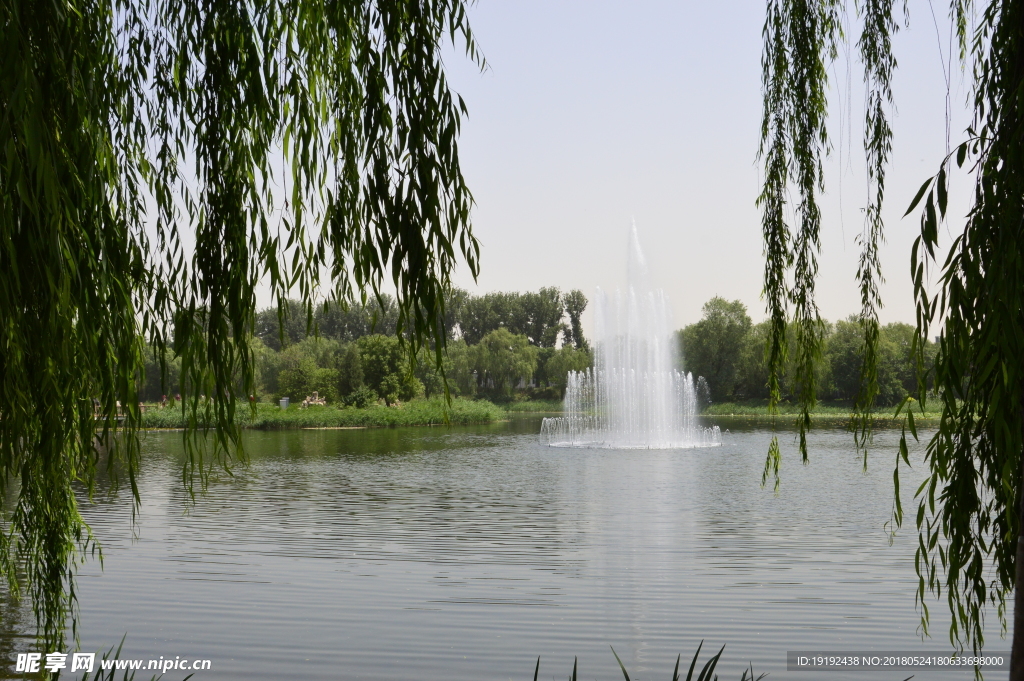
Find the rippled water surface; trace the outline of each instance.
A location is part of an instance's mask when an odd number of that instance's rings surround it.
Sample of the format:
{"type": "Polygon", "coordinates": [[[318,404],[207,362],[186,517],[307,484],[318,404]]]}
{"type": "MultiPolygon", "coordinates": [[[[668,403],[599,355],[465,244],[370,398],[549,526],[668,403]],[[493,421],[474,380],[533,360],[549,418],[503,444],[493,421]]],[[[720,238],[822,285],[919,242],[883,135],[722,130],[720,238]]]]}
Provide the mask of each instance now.
{"type": "MultiPolygon", "coordinates": [[[[128,494],[87,507],[84,514],[104,548],[105,564],[86,563],[79,582],[83,650],[106,649],[127,634],[123,657],[209,658],[214,670],[197,674],[200,679],[531,679],[537,655],[541,655],[541,678],[567,677],[577,655],[582,679],[621,679],[608,645],[614,646],[635,679],[669,679],[676,654],[691,655],[702,638],[714,649],[727,644],[719,670],[722,679],[736,679],[748,662],[771,679],[905,679],[911,672],[826,674],[786,671],[787,649],[946,651],[944,603],[936,603],[935,640],[920,642],[914,605],[913,531],[903,531],[891,547],[883,525],[889,520],[896,433],[881,432],[866,474],[848,433],[837,429],[812,434],[810,466],[800,466],[791,433],[783,433],[783,480],[779,497],[758,484],[771,432],[722,423],[724,447],[700,450],[660,451],[566,450],[538,445],[539,418],[476,428],[247,432],[250,465],[214,475],[207,492],[189,508],[180,480],[180,434],[146,434],[140,488],[143,506],[133,533],[128,494]]],[[[7,645],[23,650],[30,618],[12,624],[8,604],[7,645]]],[[[914,679],[972,678],[969,673],[918,672],[914,679]]],[[[922,473],[909,470],[903,488],[913,490],[922,473]]],[[[1009,649],[992,626],[992,649],[1009,649]]]]}

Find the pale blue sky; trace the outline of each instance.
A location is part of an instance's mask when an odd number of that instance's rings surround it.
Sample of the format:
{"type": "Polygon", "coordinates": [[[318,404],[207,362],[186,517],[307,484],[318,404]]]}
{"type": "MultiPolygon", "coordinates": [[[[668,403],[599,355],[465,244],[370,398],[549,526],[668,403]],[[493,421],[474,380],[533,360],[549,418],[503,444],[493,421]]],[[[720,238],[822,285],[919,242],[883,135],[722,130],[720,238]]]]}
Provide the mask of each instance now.
{"type": "MultiPolygon", "coordinates": [[[[759,213],[753,203],[761,185],[756,155],[761,111],[760,68],[763,1],[706,2],[561,0],[481,0],[471,11],[471,21],[491,69],[482,75],[456,53],[445,57],[452,85],[464,96],[470,111],[460,142],[465,174],[477,200],[473,227],[483,245],[481,277],[476,287],[464,267],[455,282],[473,291],[533,290],[545,285],[582,289],[590,298],[596,287],[615,288],[625,282],[625,248],[630,220],[635,218],[655,281],[669,293],[678,326],[698,320],[702,303],[715,294],[744,301],[756,321],[765,316],[760,294],[763,263],[759,213]]],[[[889,172],[883,321],[914,321],[908,255],[918,227],[916,217],[899,220],[921,182],[934,171],[946,148],[945,83],[939,45],[948,48],[947,3],[936,2],[938,32],[927,1],[909,1],[910,27],[897,35],[895,49],[900,65],[894,84],[897,109],[893,161],[889,172]]],[[[823,315],[832,320],[857,312],[860,298],[854,281],[866,185],[861,139],[863,114],[860,65],[840,59],[833,69],[832,157],[827,167],[819,299],[823,315]]],[[[952,142],[955,146],[968,122],[964,81],[955,63],[952,84],[952,142]]],[[[954,186],[950,214],[963,215],[970,185],[962,180],[954,186]]]]}

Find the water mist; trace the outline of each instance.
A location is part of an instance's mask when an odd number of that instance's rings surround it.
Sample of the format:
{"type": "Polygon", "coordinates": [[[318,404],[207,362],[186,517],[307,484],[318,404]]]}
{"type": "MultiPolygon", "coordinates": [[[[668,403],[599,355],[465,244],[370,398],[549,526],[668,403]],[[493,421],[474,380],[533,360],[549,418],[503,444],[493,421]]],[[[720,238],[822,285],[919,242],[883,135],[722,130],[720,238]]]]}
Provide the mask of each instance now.
{"type": "Polygon", "coordinates": [[[703,428],[698,419],[698,384],[704,381],[676,369],[678,348],[667,298],[662,290],[651,286],[646,264],[634,224],[629,235],[628,289],[610,296],[598,289],[595,304],[594,367],[585,371],[569,373],[563,408],[565,416],[544,419],[541,430],[541,441],[552,446],[654,449],[702,447],[721,445],[719,427],[703,428]]]}

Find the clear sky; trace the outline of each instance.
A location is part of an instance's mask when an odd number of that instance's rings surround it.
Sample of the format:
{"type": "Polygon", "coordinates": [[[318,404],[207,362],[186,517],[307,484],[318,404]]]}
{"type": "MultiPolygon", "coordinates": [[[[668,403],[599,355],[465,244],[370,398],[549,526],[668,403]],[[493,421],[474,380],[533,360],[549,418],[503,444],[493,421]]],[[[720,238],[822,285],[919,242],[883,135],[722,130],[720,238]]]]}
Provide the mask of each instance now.
{"type": "MultiPolygon", "coordinates": [[[[545,285],[580,289],[591,298],[596,287],[615,288],[625,283],[627,231],[634,218],[655,280],[671,297],[677,326],[698,321],[702,304],[715,294],[745,302],[755,322],[763,318],[761,216],[754,204],[762,178],[756,158],[761,112],[760,64],[765,2],[747,1],[482,0],[471,10],[471,23],[491,68],[481,75],[460,53],[446,56],[450,81],[470,107],[460,143],[464,171],[476,199],[473,229],[482,243],[482,272],[476,285],[463,267],[455,282],[471,291],[534,290],[545,285]]],[[[919,224],[916,216],[900,219],[924,178],[934,173],[946,150],[946,84],[942,56],[949,49],[948,3],[935,2],[935,21],[928,1],[909,0],[909,22],[893,41],[899,67],[894,83],[897,114],[885,209],[887,240],[882,257],[885,277],[883,321],[915,321],[908,258],[919,224]]],[[[819,303],[824,317],[833,321],[859,311],[859,296],[854,279],[867,190],[862,144],[863,111],[862,66],[841,56],[832,71],[832,153],[826,169],[819,303]]],[[[951,142],[955,147],[970,120],[965,80],[954,60],[951,82],[951,142]]],[[[971,185],[962,177],[954,183],[949,212],[954,216],[965,214],[971,185]]]]}

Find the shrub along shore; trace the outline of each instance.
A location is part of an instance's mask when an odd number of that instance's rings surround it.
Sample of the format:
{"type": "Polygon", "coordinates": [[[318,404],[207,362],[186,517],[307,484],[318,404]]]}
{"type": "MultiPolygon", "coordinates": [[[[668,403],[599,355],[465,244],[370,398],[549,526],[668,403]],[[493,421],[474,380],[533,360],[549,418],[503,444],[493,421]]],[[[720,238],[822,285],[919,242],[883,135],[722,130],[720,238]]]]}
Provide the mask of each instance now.
{"type": "MultiPolygon", "coordinates": [[[[778,413],[773,415],[769,412],[767,400],[753,400],[741,402],[727,402],[712,404],[702,411],[702,415],[710,417],[740,417],[753,420],[788,419],[794,420],[800,416],[800,407],[794,404],[778,404],[778,413]]],[[[812,418],[825,419],[848,419],[854,416],[853,405],[846,403],[819,403],[811,414],[812,418]]],[[[877,408],[874,413],[876,420],[903,420],[903,414],[895,418],[895,408],[877,408]]],[[[914,410],[914,419],[939,419],[940,413],[924,413],[914,410]]]]}
{"type": "MultiPolygon", "coordinates": [[[[350,428],[445,425],[445,404],[441,398],[410,401],[397,406],[372,405],[364,408],[327,406],[312,406],[305,408],[293,405],[286,409],[264,403],[257,404],[255,417],[244,405],[239,409],[236,419],[242,428],[267,430],[313,428],[350,428]]],[[[487,401],[455,398],[447,411],[448,423],[459,425],[490,423],[507,418],[507,411],[487,401]]],[[[180,405],[174,407],[145,409],[142,418],[142,427],[152,429],[180,429],[186,426],[185,415],[180,405]]]]}

